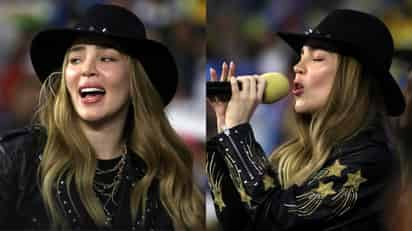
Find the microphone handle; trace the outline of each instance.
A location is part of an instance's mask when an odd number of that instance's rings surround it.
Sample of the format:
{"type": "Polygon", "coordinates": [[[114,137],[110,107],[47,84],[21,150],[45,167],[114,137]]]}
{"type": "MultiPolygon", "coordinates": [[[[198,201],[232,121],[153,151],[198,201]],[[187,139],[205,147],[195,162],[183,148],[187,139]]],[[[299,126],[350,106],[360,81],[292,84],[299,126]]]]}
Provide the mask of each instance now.
{"type": "MultiPolygon", "coordinates": [[[[207,97],[212,99],[217,97],[220,101],[227,102],[230,100],[231,96],[231,83],[226,81],[207,81],[206,91],[207,95],[207,97]]],[[[237,81],[238,83],[239,90],[242,90],[242,86],[240,81],[237,81]]]]}

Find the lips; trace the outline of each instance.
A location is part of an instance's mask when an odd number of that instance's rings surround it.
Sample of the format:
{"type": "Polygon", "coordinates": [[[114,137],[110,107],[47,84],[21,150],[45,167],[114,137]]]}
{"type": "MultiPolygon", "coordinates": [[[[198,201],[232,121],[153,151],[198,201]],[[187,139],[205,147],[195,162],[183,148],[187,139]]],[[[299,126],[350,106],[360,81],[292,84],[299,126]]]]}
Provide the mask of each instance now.
{"type": "Polygon", "coordinates": [[[102,100],[106,92],[104,88],[100,85],[95,85],[97,84],[92,85],[88,84],[90,85],[84,85],[79,88],[79,94],[81,98],[81,102],[85,104],[89,104],[96,103],[102,100]]]}
{"type": "Polygon", "coordinates": [[[304,93],[304,88],[302,84],[295,82],[293,86],[292,93],[293,95],[298,96],[299,96],[304,93]]]}

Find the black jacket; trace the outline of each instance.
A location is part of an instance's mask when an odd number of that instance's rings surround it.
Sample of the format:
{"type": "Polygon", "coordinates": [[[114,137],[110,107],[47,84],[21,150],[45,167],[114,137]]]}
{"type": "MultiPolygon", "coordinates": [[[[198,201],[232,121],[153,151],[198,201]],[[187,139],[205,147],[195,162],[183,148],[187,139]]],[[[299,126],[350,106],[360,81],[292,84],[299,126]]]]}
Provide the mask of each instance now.
{"type": "MultiPolygon", "coordinates": [[[[31,230],[44,230],[50,228],[50,220],[44,207],[37,180],[37,171],[41,158],[46,139],[45,129],[39,126],[34,126],[9,132],[0,138],[0,230],[18,229],[31,230]]],[[[115,216],[111,230],[173,230],[172,222],[166,211],[160,202],[157,181],[154,182],[149,189],[145,214],[145,222],[142,221],[142,216],[138,214],[136,222],[132,223],[129,201],[130,197],[130,190],[140,178],[144,176],[144,162],[136,155],[127,155],[125,169],[123,179],[119,190],[120,196],[120,206],[115,216]]],[[[71,229],[80,229],[91,230],[98,229],[82,205],[81,201],[73,187],[70,187],[71,193],[71,198],[62,185],[66,184],[59,181],[59,185],[56,190],[56,196],[63,214],[71,229]]]]}
{"type": "Polygon", "coordinates": [[[308,181],[300,186],[294,185],[285,190],[280,187],[276,171],[270,166],[262,149],[255,139],[252,129],[249,124],[242,124],[217,135],[207,142],[207,170],[209,183],[219,221],[224,230],[343,230],[358,231],[372,230],[376,231],[385,230],[384,225],[385,192],[391,187],[391,183],[398,174],[398,161],[394,154],[389,150],[384,132],[379,126],[370,127],[348,141],[335,147],[321,170],[310,176],[308,181]]]}

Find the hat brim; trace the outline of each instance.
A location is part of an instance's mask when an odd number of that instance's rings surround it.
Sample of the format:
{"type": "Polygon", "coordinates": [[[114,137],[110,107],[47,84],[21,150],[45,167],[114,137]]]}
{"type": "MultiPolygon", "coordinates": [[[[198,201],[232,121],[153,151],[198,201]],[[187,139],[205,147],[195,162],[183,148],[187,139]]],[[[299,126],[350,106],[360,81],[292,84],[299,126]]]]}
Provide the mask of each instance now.
{"type": "MultiPolygon", "coordinates": [[[[378,76],[382,84],[384,97],[384,101],[387,114],[391,116],[398,116],[402,114],[405,108],[405,100],[401,90],[399,86],[394,78],[389,71],[379,71],[373,70],[378,76]]],[[[296,53],[300,54],[302,47],[308,39],[316,39],[327,42],[334,43],[338,46],[349,46],[344,42],[335,40],[327,38],[321,35],[313,34],[308,35],[304,34],[277,32],[278,36],[286,42],[296,53]]],[[[348,49],[353,49],[352,47],[348,47],[348,49]]]]}
{"type": "Polygon", "coordinates": [[[299,54],[301,49],[304,44],[304,42],[307,38],[307,36],[302,34],[288,33],[281,32],[277,32],[277,35],[289,45],[295,52],[299,54]]]}
{"type": "Polygon", "coordinates": [[[405,99],[401,90],[398,84],[395,79],[390,72],[386,72],[385,74],[381,76],[382,86],[383,87],[384,101],[387,113],[391,116],[398,116],[402,114],[404,112],[406,104],[405,99]]]}
{"type": "Polygon", "coordinates": [[[299,54],[301,49],[306,42],[307,41],[311,39],[321,41],[328,43],[332,45],[341,53],[353,52],[356,49],[345,41],[338,40],[331,38],[325,37],[325,35],[315,33],[307,34],[289,33],[281,32],[277,32],[278,36],[286,42],[293,50],[299,54]]]}
{"type": "Polygon", "coordinates": [[[399,59],[403,60],[407,62],[412,62],[412,49],[396,49],[394,52],[394,57],[395,57],[399,59]]]}
{"type": "Polygon", "coordinates": [[[149,78],[161,97],[165,107],[171,101],[177,89],[178,77],[178,72],[176,64],[172,55],[168,48],[160,43],[153,40],[145,39],[140,40],[132,38],[126,38],[122,36],[118,36],[97,31],[88,31],[72,29],[50,29],[37,34],[32,41],[30,52],[31,59],[33,67],[40,81],[44,82],[52,72],[61,71],[65,54],[67,50],[77,38],[92,36],[100,36],[108,39],[112,39],[117,42],[123,44],[127,47],[127,54],[139,60],[146,72],[149,78]]]}

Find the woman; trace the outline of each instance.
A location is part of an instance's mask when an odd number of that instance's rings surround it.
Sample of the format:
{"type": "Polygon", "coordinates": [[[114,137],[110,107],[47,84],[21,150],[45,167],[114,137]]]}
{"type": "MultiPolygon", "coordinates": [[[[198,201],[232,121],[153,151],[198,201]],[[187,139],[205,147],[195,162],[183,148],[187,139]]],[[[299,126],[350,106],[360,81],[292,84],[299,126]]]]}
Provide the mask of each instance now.
{"type": "MultiPolygon", "coordinates": [[[[265,81],[253,76],[242,76],[234,78],[235,67],[232,62],[229,67],[224,63],[220,80],[224,81],[230,76],[232,96],[228,103],[209,100],[216,113],[219,134],[207,142],[208,159],[207,168],[209,181],[218,217],[224,230],[383,230],[384,201],[385,191],[389,189],[392,178],[397,176],[398,165],[394,154],[389,148],[383,125],[386,114],[397,116],[403,112],[405,104],[401,91],[389,72],[393,51],[392,37],[384,24],[373,16],[353,10],[334,10],[316,28],[303,34],[279,33],[280,37],[288,43],[301,57],[293,69],[295,74],[293,82],[294,110],[296,129],[292,138],[273,152],[267,159],[258,143],[248,122],[256,107],[261,102],[265,81]],[[242,91],[238,87],[238,81],[242,83],[242,91]]],[[[212,80],[217,81],[216,71],[211,69],[212,80]]]]}
{"type": "Polygon", "coordinates": [[[139,230],[190,230],[202,228],[203,215],[202,197],[193,180],[191,154],[170,125],[163,110],[172,99],[177,87],[177,70],[173,59],[167,48],[158,42],[146,39],[144,26],[134,14],[118,6],[108,5],[95,5],[89,9],[74,28],[44,30],[36,35],[32,42],[31,57],[34,68],[42,84],[41,103],[38,115],[40,125],[12,132],[1,138],[0,154],[0,227],[10,229],[88,229],[139,230]]]}

